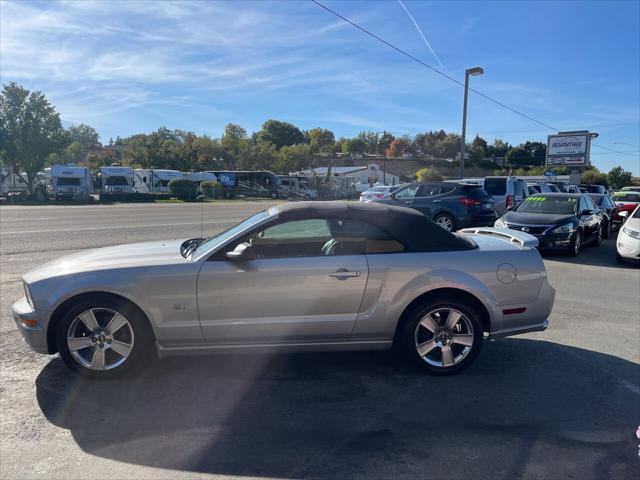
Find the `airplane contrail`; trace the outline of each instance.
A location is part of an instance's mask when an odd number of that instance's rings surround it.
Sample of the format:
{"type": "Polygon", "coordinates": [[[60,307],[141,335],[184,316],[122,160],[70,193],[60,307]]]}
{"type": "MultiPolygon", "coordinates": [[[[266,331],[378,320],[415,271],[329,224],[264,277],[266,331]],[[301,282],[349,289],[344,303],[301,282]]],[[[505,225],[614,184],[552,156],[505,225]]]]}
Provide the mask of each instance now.
{"type": "Polygon", "coordinates": [[[436,53],[423,33],[421,29],[414,18],[409,11],[405,5],[402,0],[397,0],[410,19],[413,23],[417,30],[419,34],[428,48],[438,62],[439,66],[444,69],[444,66],[436,53]]]}

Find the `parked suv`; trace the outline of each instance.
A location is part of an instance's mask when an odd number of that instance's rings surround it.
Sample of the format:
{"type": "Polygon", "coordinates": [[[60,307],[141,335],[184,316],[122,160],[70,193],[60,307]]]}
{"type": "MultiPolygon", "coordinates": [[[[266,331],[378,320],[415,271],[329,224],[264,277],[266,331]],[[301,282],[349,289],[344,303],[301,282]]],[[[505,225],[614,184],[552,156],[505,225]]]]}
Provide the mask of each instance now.
{"type": "Polygon", "coordinates": [[[528,183],[528,191],[529,195],[533,195],[539,193],[560,193],[560,189],[554,184],[550,183],[539,182],[537,183],[528,183]]]}
{"type": "Polygon", "coordinates": [[[497,177],[486,177],[484,181],[484,190],[493,197],[495,209],[499,216],[503,214],[509,209],[514,207],[528,196],[528,187],[526,181],[515,177],[497,177]]]}
{"type": "Polygon", "coordinates": [[[480,185],[470,184],[461,184],[449,182],[426,182],[424,183],[412,183],[397,190],[385,198],[380,199],[374,198],[373,202],[404,206],[416,209],[448,231],[454,231],[460,228],[479,226],[492,226],[497,217],[494,207],[494,201],[480,185]]]}

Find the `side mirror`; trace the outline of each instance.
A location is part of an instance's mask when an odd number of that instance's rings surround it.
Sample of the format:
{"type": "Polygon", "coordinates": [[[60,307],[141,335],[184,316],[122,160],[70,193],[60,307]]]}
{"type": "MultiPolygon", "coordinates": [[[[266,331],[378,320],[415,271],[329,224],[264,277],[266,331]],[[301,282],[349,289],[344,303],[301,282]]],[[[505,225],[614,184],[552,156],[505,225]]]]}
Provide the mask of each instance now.
{"type": "Polygon", "coordinates": [[[244,242],[237,245],[234,250],[226,253],[226,257],[231,260],[236,260],[234,261],[243,260],[250,260],[255,259],[255,255],[251,244],[247,242],[244,242]]]}
{"type": "Polygon", "coordinates": [[[626,211],[622,211],[618,212],[618,215],[623,218],[627,218],[629,214],[629,212],[625,210],[626,211]]]}
{"type": "Polygon", "coordinates": [[[581,215],[586,216],[592,215],[594,214],[594,210],[590,209],[586,209],[581,212],[581,215]]]}

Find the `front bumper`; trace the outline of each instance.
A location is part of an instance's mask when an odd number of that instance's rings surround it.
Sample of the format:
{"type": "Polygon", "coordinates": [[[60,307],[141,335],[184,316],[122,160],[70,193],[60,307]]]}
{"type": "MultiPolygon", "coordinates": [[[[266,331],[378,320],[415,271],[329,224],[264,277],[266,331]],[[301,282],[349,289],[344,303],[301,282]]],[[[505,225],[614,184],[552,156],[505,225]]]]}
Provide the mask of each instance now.
{"type": "Polygon", "coordinates": [[[640,239],[629,236],[621,229],[616,240],[617,252],[618,255],[625,260],[635,262],[640,262],[640,239]]]}
{"type": "Polygon", "coordinates": [[[49,354],[46,331],[44,327],[44,318],[45,316],[43,311],[34,309],[24,296],[12,305],[12,313],[18,329],[24,340],[36,353],[49,354]]]}

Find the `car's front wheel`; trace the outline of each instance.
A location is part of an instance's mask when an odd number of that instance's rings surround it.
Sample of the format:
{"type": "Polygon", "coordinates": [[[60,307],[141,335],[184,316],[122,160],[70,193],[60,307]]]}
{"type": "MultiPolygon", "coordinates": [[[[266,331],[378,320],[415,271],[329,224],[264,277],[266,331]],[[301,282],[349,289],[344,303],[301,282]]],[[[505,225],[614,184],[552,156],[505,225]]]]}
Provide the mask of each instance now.
{"type": "Polygon", "coordinates": [[[601,225],[598,228],[594,242],[595,247],[596,246],[600,246],[602,244],[604,233],[603,229],[605,228],[601,225]]]}
{"type": "Polygon", "coordinates": [[[146,319],[140,311],[124,300],[106,297],[97,297],[80,301],[65,313],[58,325],[56,338],[58,350],[62,359],[71,369],[95,378],[111,378],[130,372],[141,366],[150,358],[153,347],[153,337],[146,319]]]}
{"type": "Polygon", "coordinates": [[[475,360],[481,349],[483,341],[483,333],[479,314],[474,308],[455,298],[429,302],[415,309],[409,316],[402,327],[400,334],[399,343],[403,354],[412,362],[420,368],[430,373],[443,375],[456,373],[467,367],[475,360]]]}
{"type": "Polygon", "coordinates": [[[582,232],[580,230],[576,231],[576,232],[567,252],[568,256],[577,257],[581,251],[582,245],[582,232]]]}

